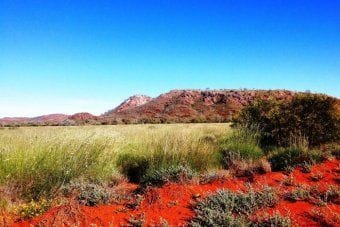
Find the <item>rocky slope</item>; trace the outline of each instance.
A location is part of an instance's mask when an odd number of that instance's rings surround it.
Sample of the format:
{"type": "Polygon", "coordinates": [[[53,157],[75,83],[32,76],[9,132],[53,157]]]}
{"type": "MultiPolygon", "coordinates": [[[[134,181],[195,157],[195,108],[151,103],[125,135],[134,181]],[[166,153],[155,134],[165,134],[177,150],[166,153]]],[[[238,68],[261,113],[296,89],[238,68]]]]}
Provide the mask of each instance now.
{"type": "Polygon", "coordinates": [[[125,100],[118,106],[112,110],[109,111],[104,114],[105,115],[109,115],[115,113],[120,113],[134,108],[142,105],[152,100],[152,98],[148,96],[144,95],[134,95],[125,100]]]}

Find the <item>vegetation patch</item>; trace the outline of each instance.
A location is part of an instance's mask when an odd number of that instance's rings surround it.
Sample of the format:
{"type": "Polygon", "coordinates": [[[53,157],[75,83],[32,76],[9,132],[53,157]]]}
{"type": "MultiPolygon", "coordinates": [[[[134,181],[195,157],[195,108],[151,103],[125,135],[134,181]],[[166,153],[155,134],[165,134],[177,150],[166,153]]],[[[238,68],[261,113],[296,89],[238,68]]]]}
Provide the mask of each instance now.
{"type": "Polygon", "coordinates": [[[41,215],[45,212],[50,208],[50,203],[48,200],[44,199],[41,199],[37,201],[33,201],[26,203],[21,204],[14,208],[14,210],[18,215],[18,217],[22,220],[30,219],[37,216],[41,215]]]}
{"type": "Polygon", "coordinates": [[[258,218],[251,223],[250,226],[253,227],[288,227],[292,226],[292,222],[290,218],[287,216],[282,216],[279,212],[275,212],[275,214],[271,216],[269,215],[265,215],[262,217],[258,218]]]}
{"type": "Polygon", "coordinates": [[[275,192],[271,187],[265,187],[258,191],[254,191],[251,187],[248,192],[239,192],[235,193],[227,190],[220,190],[215,194],[211,195],[199,202],[194,208],[196,215],[194,219],[190,223],[191,226],[246,226],[249,221],[248,219],[251,213],[263,207],[271,207],[275,205],[278,200],[277,196],[275,192]]]}
{"type": "Polygon", "coordinates": [[[324,160],[325,160],[324,154],[322,151],[316,150],[308,150],[310,151],[297,147],[291,147],[287,148],[279,148],[272,152],[271,156],[269,159],[269,161],[273,170],[286,170],[301,165],[306,165],[306,163],[318,163],[324,160]]]}
{"type": "Polygon", "coordinates": [[[277,101],[274,99],[262,100],[258,100],[252,103],[243,109],[237,118],[235,118],[235,123],[239,124],[247,128],[253,128],[254,124],[259,130],[261,146],[276,145],[285,147],[290,146],[300,138],[304,138],[311,146],[319,145],[327,142],[336,141],[340,135],[339,130],[340,125],[339,116],[335,107],[336,99],[325,95],[313,94],[308,94],[296,94],[291,101],[277,101]]]}
{"type": "Polygon", "coordinates": [[[83,204],[89,206],[94,206],[100,204],[105,204],[109,201],[110,195],[110,193],[99,183],[94,183],[82,181],[77,181],[79,182],[72,182],[66,186],[62,188],[63,195],[68,196],[74,196],[78,200],[80,204],[83,204]]]}
{"type": "Polygon", "coordinates": [[[169,166],[168,168],[164,168],[157,170],[150,170],[143,176],[142,180],[142,184],[145,185],[161,186],[168,182],[187,182],[187,181],[192,179],[196,174],[189,166],[181,165],[177,166],[169,166]]]}

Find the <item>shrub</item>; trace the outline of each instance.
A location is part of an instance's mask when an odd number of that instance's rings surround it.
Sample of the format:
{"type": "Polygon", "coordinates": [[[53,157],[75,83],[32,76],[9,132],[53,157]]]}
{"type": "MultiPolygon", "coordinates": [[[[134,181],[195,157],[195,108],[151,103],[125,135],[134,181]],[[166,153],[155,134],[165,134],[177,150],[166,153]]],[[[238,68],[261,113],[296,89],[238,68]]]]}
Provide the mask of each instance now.
{"type": "Polygon", "coordinates": [[[89,184],[82,185],[78,188],[79,192],[79,196],[78,194],[77,199],[81,204],[84,204],[88,206],[94,206],[100,204],[104,204],[108,202],[110,195],[108,191],[103,187],[99,185],[91,183],[87,183],[89,184]]]}
{"type": "Polygon", "coordinates": [[[236,193],[226,190],[220,190],[215,194],[213,194],[198,202],[194,209],[196,215],[190,223],[191,226],[248,226],[249,219],[247,220],[251,213],[260,208],[265,207],[270,207],[274,206],[277,202],[277,198],[276,194],[273,189],[265,186],[262,190],[256,192],[251,188],[247,193],[241,192],[236,193]]]}
{"type": "Polygon", "coordinates": [[[50,202],[48,200],[44,199],[40,199],[39,201],[32,201],[28,203],[21,204],[17,207],[15,209],[20,219],[30,219],[37,216],[41,215],[48,210],[50,206],[50,202]]]}
{"type": "Polygon", "coordinates": [[[332,202],[336,204],[340,204],[340,189],[338,187],[334,186],[330,186],[325,192],[322,196],[322,200],[325,202],[332,202]]]}
{"type": "Polygon", "coordinates": [[[143,177],[142,180],[142,184],[145,185],[152,185],[161,186],[167,182],[184,182],[189,180],[192,179],[195,174],[195,172],[189,167],[184,165],[181,165],[177,166],[170,166],[167,168],[149,170],[143,177]]]}
{"type": "Polygon", "coordinates": [[[311,188],[299,187],[292,191],[285,194],[285,199],[292,201],[302,201],[310,199],[312,197],[311,192],[311,188]]]}
{"type": "Polygon", "coordinates": [[[260,135],[260,141],[262,146],[274,145],[285,146],[290,146],[297,136],[305,138],[308,142],[312,146],[338,139],[340,126],[339,121],[339,115],[338,111],[335,107],[336,99],[325,95],[315,94],[296,94],[290,102],[276,101],[270,99],[268,100],[259,100],[254,102],[243,109],[240,113],[238,117],[234,119],[234,122],[248,128],[254,127],[255,124],[258,127],[260,135]]]}
{"type": "Polygon", "coordinates": [[[220,213],[217,211],[212,210],[208,210],[203,214],[197,214],[196,218],[189,223],[189,227],[196,227],[207,226],[211,227],[218,226],[239,227],[245,227],[249,225],[249,222],[246,221],[245,218],[241,217],[236,217],[230,212],[226,212],[220,213]]]}
{"type": "Polygon", "coordinates": [[[202,184],[207,184],[217,180],[224,179],[230,177],[230,172],[225,170],[214,170],[203,173],[199,177],[199,183],[202,184]]]}
{"type": "Polygon", "coordinates": [[[288,227],[292,226],[292,223],[289,217],[283,216],[278,212],[277,211],[274,215],[260,218],[252,222],[250,226],[253,227],[288,227]]]}
{"type": "Polygon", "coordinates": [[[287,148],[279,148],[275,151],[273,153],[269,159],[269,161],[271,164],[273,170],[285,170],[290,169],[298,165],[302,165],[307,162],[308,163],[317,163],[323,161],[324,159],[322,152],[317,150],[305,151],[300,148],[294,147],[291,147],[287,148]]]}
{"type": "Polygon", "coordinates": [[[142,214],[135,216],[133,215],[132,214],[128,220],[129,225],[130,224],[129,226],[136,227],[142,227],[145,221],[145,219],[144,214],[142,214]]]}

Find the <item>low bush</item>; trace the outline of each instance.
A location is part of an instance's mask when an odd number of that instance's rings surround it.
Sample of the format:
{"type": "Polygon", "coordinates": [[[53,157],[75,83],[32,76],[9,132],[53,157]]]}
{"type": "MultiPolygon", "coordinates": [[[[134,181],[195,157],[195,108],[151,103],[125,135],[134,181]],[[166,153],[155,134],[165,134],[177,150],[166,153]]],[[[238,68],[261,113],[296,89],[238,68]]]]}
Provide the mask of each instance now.
{"type": "Polygon", "coordinates": [[[91,183],[88,184],[84,185],[82,185],[79,189],[79,195],[77,196],[77,200],[82,204],[89,206],[94,206],[100,204],[104,204],[108,202],[110,195],[110,193],[103,187],[99,185],[91,183]]]}
{"type": "Polygon", "coordinates": [[[61,190],[63,196],[72,197],[76,198],[79,203],[85,205],[90,206],[94,206],[100,204],[105,204],[109,201],[110,195],[110,194],[102,184],[98,182],[97,183],[89,182],[83,180],[79,180],[70,183],[62,187],[61,190]]]}
{"type": "Polygon", "coordinates": [[[251,187],[247,193],[243,192],[237,192],[237,193],[226,190],[220,190],[216,193],[209,196],[199,202],[194,208],[196,215],[191,221],[190,224],[192,226],[248,226],[250,220],[247,220],[252,212],[264,207],[272,207],[277,203],[278,199],[276,194],[273,189],[265,186],[262,190],[254,191],[251,187]]]}
{"type": "Polygon", "coordinates": [[[284,170],[291,169],[296,166],[299,165],[303,165],[306,163],[317,163],[323,161],[325,158],[323,153],[322,152],[318,150],[314,150],[306,151],[300,148],[294,147],[291,147],[287,148],[279,148],[274,151],[269,158],[269,161],[273,170],[284,170]]]}
{"type": "Polygon", "coordinates": [[[32,201],[28,203],[21,204],[18,206],[14,208],[14,209],[18,215],[21,220],[31,219],[32,218],[41,215],[45,212],[50,208],[50,202],[47,200],[45,199],[41,199],[37,201],[32,201]]]}
{"type": "Polygon", "coordinates": [[[168,182],[185,182],[191,179],[196,175],[194,171],[188,166],[182,165],[178,165],[180,166],[170,166],[167,168],[156,169],[147,171],[147,172],[142,178],[141,183],[144,185],[148,185],[161,186],[168,182]]]}
{"type": "Polygon", "coordinates": [[[249,223],[245,218],[236,216],[230,212],[226,212],[220,213],[218,211],[210,210],[201,214],[197,214],[196,218],[192,221],[189,224],[190,227],[199,227],[204,226],[211,227],[218,226],[239,227],[245,227],[249,226],[249,223]]]}
{"type": "Polygon", "coordinates": [[[226,170],[212,170],[201,174],[199,177],[199,183],[202,184],[207,184],[217,180],[226,179],[230,177],[230,171],[226,170]]]}
{"type": "Polygon", "coordinates": [[[331,202],[336,204],[340,204],[340,188],[335,186],[330,186],[321,197],[324,202],[331,202]]]}
{"type": "Polygon", "coordinates": [[[267,216],[259,218],[251,223],[250,226],[253,227],[288,227],[292,226],[292,222],[290,218],[286,216],[282,216],[279,212],[276,212],[275,214],[271,216],[267,216]]]}
{"type": "Polygon", "coordinates": [[[289,192],[284,195],[285,199],[295,202],[296,201],[302,201],[309,200],[312,196],[311,188],[301,187],[299,187],[289,192]]]}

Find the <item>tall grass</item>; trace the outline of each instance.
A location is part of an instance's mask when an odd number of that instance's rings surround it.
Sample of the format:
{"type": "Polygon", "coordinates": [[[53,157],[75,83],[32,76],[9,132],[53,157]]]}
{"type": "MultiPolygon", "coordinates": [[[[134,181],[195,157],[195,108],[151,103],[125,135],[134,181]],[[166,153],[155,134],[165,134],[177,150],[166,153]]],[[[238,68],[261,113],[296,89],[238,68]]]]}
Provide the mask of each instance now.
{"type": "Polygon", "coordinates": [[[259,145],[259,136],[256,130],[251,130],[244,128],[236,128],[234,131],[221,138],[220,142],[221,156],[221,160],[223,164],[226,168],[230,167],[233,161],[239,161],[243,160],[250,161],[256,160],[265,155],[259,145]]]}
{"type": "Polygon", "coordinates": [[[105,181],[118,171],[126,174],[129,168],[144,159],[148,169],[164,168],[168,166],[185,164],[197,171],[201,171],[211,168],[218,168],[220,164],[218,158],[217,140],[229,130],[229,124],[176,124],[172,125],[128,125],[106,126],[60,127],[34,127],[20,128],[11,130],[7,129],[0,131],[0,186],[8,187],[19,195],[29,200],[41,197],[52,196],[57,192],[59,188],[73,180],[80,178],[91,181],[105,181]]]}
{"type": "Polygon", "coordinates": [[[11,135],[2,135],[0,138],[1,149],[0,154],[0,183],[7,184],[24,197],[30,199],[36,199],[42,196],[49,196],[60,187],[75,178],[84,177],[89,179],[102,180],[109,176],[112,172],[114,167],[113,158],[106,148],[106,142],[97,139],[85,137],[83,138],[71,138],[61,134],[51,137],[41,135],[32,136],[25,131],[21,135],[22,129],[11,135]]]}

